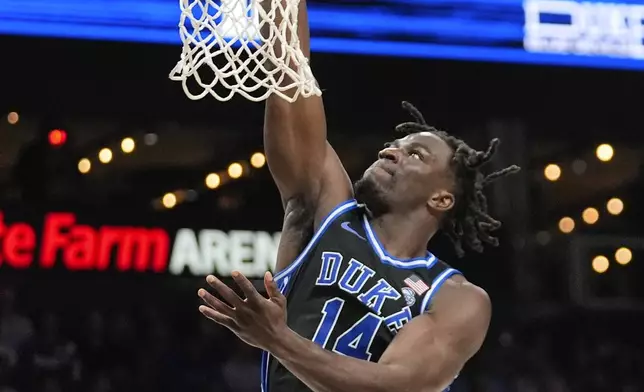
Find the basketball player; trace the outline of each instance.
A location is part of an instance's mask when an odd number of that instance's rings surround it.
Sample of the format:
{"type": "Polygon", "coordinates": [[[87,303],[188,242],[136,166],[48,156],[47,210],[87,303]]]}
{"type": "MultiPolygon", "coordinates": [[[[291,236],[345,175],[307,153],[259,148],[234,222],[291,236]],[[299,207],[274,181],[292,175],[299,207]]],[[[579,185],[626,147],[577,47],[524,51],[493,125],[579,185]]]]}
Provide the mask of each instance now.
{"type": "MultiPolygon", "coordinates": [[[[262,392],[369,392],[442,391],[449,387],[464,365],[480,348],[487,332],[491,314],[490,300],[485,291],[469,282],[457,271],[426,251],[428,242],[441,228],[453,241],[458,254],[462,255],[464,246],[482,252],[484,243],[499,244],[489,233],[501,224],[489,216],[482,188],[494,179],[519,170],[514,166],[485,176],[479,170],[493,155],[499,140],[493,140],[486,151],[475,151],[461,140],[428,126],[420,113],[408,103],[402,103],[416,120],[397,126],[407,135],[387,145],[353,187],[339,159],[326,139],[326,126],[322,98],[313,97],[289,103],[276,96],[267,100],[264,136],[268,164],[282,197],[285,215],[275,277],[266,272],[264,282],[269,298],[263,297],[241,273],[233,272],[233,278],[245,295],[243,299],[214,276],[207,276],[207,283],[218,292],[223,301],[201,289],[198,293],[207,306],[198,308],[207,317],[231,330],[246,343],[264,350],[261,372],[262,392]]],[[[299,36],[302,52],[309,57],[309,38],[306,8],[302,0],[299,18],[299,36]]]]}

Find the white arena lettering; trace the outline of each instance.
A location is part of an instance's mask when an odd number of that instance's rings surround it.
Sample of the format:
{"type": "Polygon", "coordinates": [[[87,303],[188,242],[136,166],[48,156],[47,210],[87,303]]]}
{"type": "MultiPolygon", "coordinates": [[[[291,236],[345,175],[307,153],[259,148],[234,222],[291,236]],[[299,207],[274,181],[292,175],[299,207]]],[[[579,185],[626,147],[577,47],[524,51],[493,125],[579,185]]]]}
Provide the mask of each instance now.
{"type": "Polygon", "coordinates": [[[524,3],[525,19],[525,29],[524,46],[527,51],[583,55],[594,55],[638,59],[644,59],[644,6],[631,4],[538,0],[529,0],[524,3]]]}
{"type": "Polygon", "coordinates": [[[281,232],[276,233],[245,231],[231,231],[227,233],[219,230],[200,230],[197,235],[192,229],[183,228],[177,232],[173,246],[169,266],[169,272],[173,274],[182,274],[186,269],[193,275],[204,275],[216,273],[222,275],[230,275],[232,271],[237,270],[250,277],[261,277],[266,270],[274,269],[281,232]]]}

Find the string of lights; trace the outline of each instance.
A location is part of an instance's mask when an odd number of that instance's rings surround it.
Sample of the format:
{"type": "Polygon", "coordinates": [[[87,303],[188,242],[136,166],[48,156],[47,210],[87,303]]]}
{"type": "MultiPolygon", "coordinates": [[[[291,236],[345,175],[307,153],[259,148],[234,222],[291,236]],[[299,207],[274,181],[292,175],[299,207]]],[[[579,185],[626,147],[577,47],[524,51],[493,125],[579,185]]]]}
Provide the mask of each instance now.
{"type": "MultiPolygon", "coordinates": [[[[120,143],[120,149],[122,153],[127,155],[133,153],[135,150],[137,145],[135,139],[131,137],[124,137],[120,143]]],[[[109,164],[114,158],[114,154],[111,148],[107,147],[104,147],[99,150],[97,155],[98,161],[102,164],[109,164]]],[[[77,168],[81,174],[88,174],[92,169],[92,160],[87,157],[83,157],[78,161],[77,168]]],[[[144,142],[147,146],[156,144],[158,138],[157,134],[149,133],[144,136],[144,142]]]]}
{"type": "MultiPolygon", "coordinates": [[[[602,143],[595,148],[595,155],[598,160],[603,163],[607,163],[611,162],[615,155],[615,150],[610,144],[602,143]]],[[[554,163],[550,163],[545,166],[543,173],[546,180],[551,182],[555,182],[561,180],[563,173],[562,167],[554,163]]],[[[587,225],[591,226],[597,224],[600,218],[600,211],[596,208],[591,206],[584,209],[581,214],[581,220],[587,225]]],[[[606,202],[605,207],[606,211],[609,215],[616,216],[620,215],[624,210],[625,206],[623,201],[617,197],[613,197],[606,202]]],[[[591,266],[594,271],[600,274],[606,272],[609,268],[611,262],[607,256],[603,255],[597,255],[592,260],[591,266]]],[[[631,262],[633,257],[632,252],[629,248],[623,247],[619,247],[615,252],[613,257],[616,263],[623,266],[631,262]]],[[[561,233],[566,234],[572,234],[576,228],[577,224],[574,218],[570,216],[563,216],[558,223],[558,228],[561,233]]],[[[587,163],[580,158],[572,162],[571,168],[573,173],[580,175],[584,173],[587,167],[587,163]]]]}
{"type": "MultiPolygon", "coordinates": [[[[228,183],[244,176],[250,174],[251,170],[263,168],[267,162],[264,154],[260,152],[254,152],[248,161],[233,162],[228,165],[227,169],[215,172],[211,172],[206,175],[204,179],[204,185],[207,190],[215,190],[228,183]]],[[[197,199],[198,192],[193,189],[180,189],[165,193],[163,196],[152,201],[152,205],[157,208],[172,209],[181,203],[193,201],[197,199]]]]}
{"type": "MultiPolygon", "coordinates": [[[[230,163],[225,171],[221,171],[208,173],[205,177],[204,182],[206,189],[213,190],[233,180],[238,179],[247,174],[253,169],[260,169],[265,166],[266,162],[265,154],[259,152],[253,153],[248,161],[236,162],[230,163]]],[[[152,201],[153,207],[169,209],[175,208],[179,204],[196,200],[198,196],[198,192],[193,189],[178,189],[164,194],[163,196],[152,201]]],[[[107,147],[102,147],[97,154],[97,159],[99,163],[106,165],[112,162],[115,154],[111,148],[107,147]]],[[[120,143],[120,149],[123,154],[131,154],[136,150],[137,143],[133,137],[124,137],[120,143]]],[[[77,164],[77,170],[82,174],[89,174],[93,167],[93,161],[88,157],[82,157],[77,164]]],[[[66,139],[66,135],[65,131],[55,129],[50,132],[49,138],[52,145],[62,144],[66,139]]],[[[144,144],[149,145],[154,145],[158,140],[158,135],[149,133],[144,136],[144,144]]],[[[17,123],[19,117],[17,113],[12,112],[8,116],[9,122],[17,123]]]]}

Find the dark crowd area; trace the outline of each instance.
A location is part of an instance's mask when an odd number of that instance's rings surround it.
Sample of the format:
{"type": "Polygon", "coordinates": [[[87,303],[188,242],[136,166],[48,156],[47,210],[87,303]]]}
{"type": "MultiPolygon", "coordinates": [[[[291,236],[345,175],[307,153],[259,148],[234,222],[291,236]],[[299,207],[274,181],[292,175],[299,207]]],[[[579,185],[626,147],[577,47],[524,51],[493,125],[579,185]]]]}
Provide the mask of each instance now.
{"type": "MultiPolygon", "coordinates": [[[[200,283],[198,279],[176,277],[87,279],[82,274],[59,279],[49,277],[23,280],[19,286],[6,281],[1,286],[0,340],[0,392],[113,392],[148,391],[259,392],[259,351],[240,342],[228,331],[202,318],[197,311],[196,290],[200,283]]],[[[595,314],[576,311],[550,314],[527,322],[496,314],[504,321],[492,329],[482,351],[466,367],[452,388],[451,392],[601,392],[644,392],[641,371],[644,367],[644,348],[640,339],[642,321],[631,314],[595,314]]]]}

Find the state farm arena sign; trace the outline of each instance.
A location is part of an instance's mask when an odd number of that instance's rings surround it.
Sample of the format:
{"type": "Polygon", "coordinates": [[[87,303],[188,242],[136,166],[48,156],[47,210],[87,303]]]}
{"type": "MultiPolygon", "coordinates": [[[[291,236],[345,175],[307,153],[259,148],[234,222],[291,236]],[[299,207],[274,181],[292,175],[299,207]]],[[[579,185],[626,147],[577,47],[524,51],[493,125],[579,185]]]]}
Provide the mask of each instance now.
{"type": "Polygon", "coordinates": [[[0,212],[0,269],[63,269],[71,271],[96,271],[143,272],[202,275],[211,274],[228,275],[235,269],[249,276],[262,276],[265,271],[273,269],[275,263],[280,234],[261,231],[232,230],[227,232],[213,229],[195,230],[183,227],[174,232],[158,227],[112,226],[92,226],[79,223],[76,214],[67,212],[53,212],[45,215],[40,229],[27,222],[6,222],[4,213],[0,212]]]}

